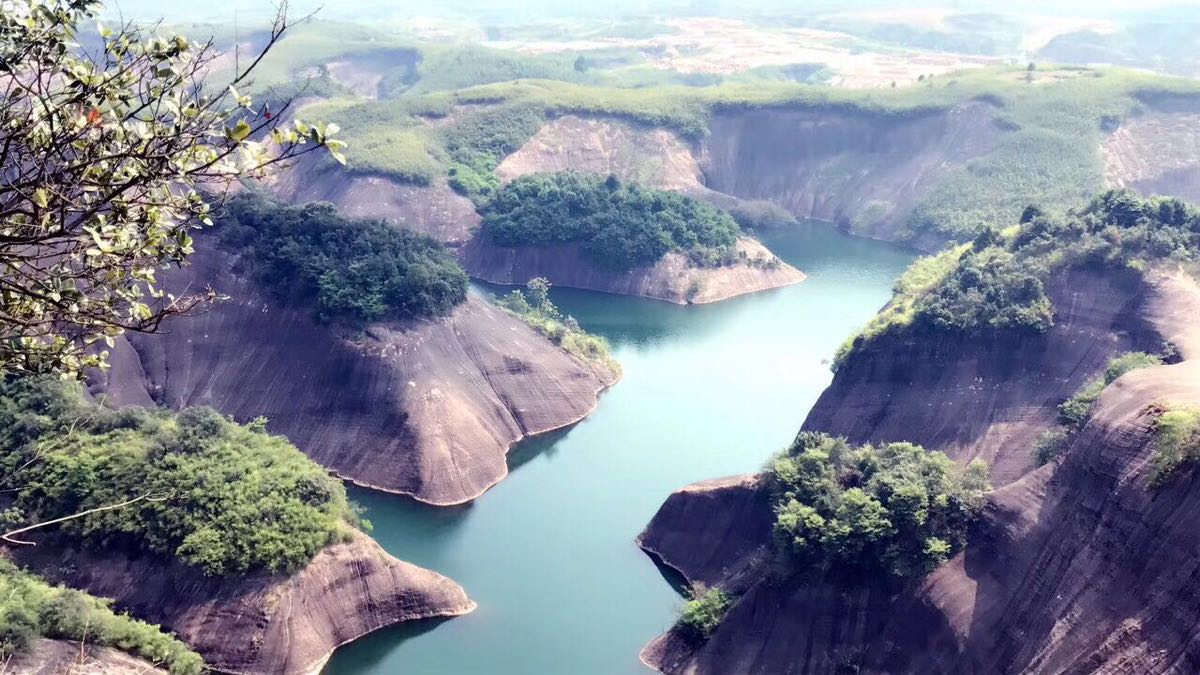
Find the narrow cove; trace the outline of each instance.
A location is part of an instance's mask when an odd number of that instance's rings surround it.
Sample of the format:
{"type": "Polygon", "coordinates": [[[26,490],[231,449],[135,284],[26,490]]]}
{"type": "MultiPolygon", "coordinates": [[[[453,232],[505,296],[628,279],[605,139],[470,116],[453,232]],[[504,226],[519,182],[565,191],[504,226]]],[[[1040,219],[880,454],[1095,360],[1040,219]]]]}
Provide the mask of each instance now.
{"type": "Polygon", "coordinates": [[[473,614],[452,620],[380,631],[336,652],[325,673],[513,674],[561,673],[606,675],[649,672],[636,658],[641,646],[672,623],[683,601],[633,540],[671,491],[697,480],[754,471],[791,439],[830,377],[828,360],[842,341],[877,311],[913,254],[879,242],[847,237],[825,223],[810,223],[796,230],[766,234],[762,240],[780,257],[809,275],[802,284],[710,305],[683,307],[664,302],[559,288],[552,292],[554,301],[590,331],[607,337],[624,369],[624,379],[603,395],[596,411],[579,425],[522,443],[509,454],[510,476],[471,505],[435,509],[392,495],[353,488],[352,497],[366,508],[376,539],[392,554],[456,579],[480,606],[473,614]]]}

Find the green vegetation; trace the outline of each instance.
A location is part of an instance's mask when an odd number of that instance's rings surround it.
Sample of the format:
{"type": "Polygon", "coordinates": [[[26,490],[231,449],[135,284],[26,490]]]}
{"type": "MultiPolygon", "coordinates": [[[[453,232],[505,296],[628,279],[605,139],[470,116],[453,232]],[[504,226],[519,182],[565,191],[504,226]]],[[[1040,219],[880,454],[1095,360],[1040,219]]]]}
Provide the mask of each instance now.
{"type": "Polygon", "coordinates": [[[285,302],[314,307],[317,317],[322,321],[357,323],[394,319],[411,319],[445,315],[466,298],[467,277],[449,253],[436,241],[378,220],[350,219],[340,215],[332,205],[323,202],[296,207],[276,203],[258,193],[242,193],[231,198],[219,219],[221,245],[240,255],[239,264],[248,269],[258,281],[285,302]]]}
{"type": "Polygon", "coordinates": [[[852,447],[845,439],[803,431],[769,469],[775,501],[777,543],[792,568],[800,571],[819,570],[848,575],[886,574],[898,578],[920,576],[942,564],[966,543],[967,529],[980,512],[983,494],[988,488],[986,466],[977,460],[962,471],[946,456],[906,442],[852,447]]]}
{"type": "Polygon", "coordinates": [[[741,229],[728,214],[684,195],[622,183],[612,176],[606,178],[572,172],[524,176],[505,186],[481,209],[484,230],[491,241],[500,246],[513,247],[580,243],[586,258],[608,269],[624,270],[653,264],[670,251],[684,252],[697,264],[712,266],[732,263],[736,256],[735,244],[741,229]]]}
{"type": "Polygon", "coordinates": [[[676,626],[685,636],[696,641],[704,641],[714,633],[724,616],[733,603],[733,597],[717,587],[706,589],[698,585],[692,592],[692,599],[685,604],[676,626]]]}
{"type": "Polygon", "coordinates": [[[620,365],[610,356],[610,348],[605,338],[585,332],[571,315],[564,316],[549,298],[550,283],[546,279],[538,277],[528,281],[525,291],[515,290],[504,296],[492,298],[497,305],[524,321],[564,350],[584,360],[600,362],[616,373],[620,373],[620,365]]]}
{"type": "Polygon", "coordinates": [[[1023,263],[1011,252],[999,247],[989,247],[972,254],[962,256],[953,272],[932,288],[924,300],[921,310],[924,316],[935,326],[951,330],[970,331],[982,328],[997,329],[1025,327],[1043,331],[1052,326],[1052,312],[1042,281],[1024,267],[1023,263]]]}
{"type": "MultiPolygon", "coordinates": [[[[1113,190],[1101,194],[1083,209],[1053,218],[1032,207],[1027,208],[1020,224],[1000,232],[985,229],[973,242],[917,261],[898,282],[891,302],[861,333],[851,338],[839,351],[834,363],[835,370],[852,352],[889,331],[907,329],[926,334],[939,331],[968,332],[999,329],[1044,331],[1053,325],[1053,308],[1045,293],[1045,284],[1052,275],[1073,268],[1103,267],[1138,272],[1166,263],[1195,267],[1200,260],[1200,212],[1180,200],[1168,198],[1141,198],[1130,192],[1113,190]]],[[[1087,414],[1073,403],[1068,415],[1087,414]]],[[[1087,408],[1087,401],[1081,398],[1077,403],[1087,408]]]]}
{"type": "Polygon", "coordinates": [[[176,558],[211,575],[240,575],[256,571],[291,572],[303,567],[319,550],[349,534],[356,518],[341,484],[284,439],[264,433],[264,420],[241,426],[209,409],[194,408],[176,414],[132,408],[113,411],[84,401],[79,384],[46,378],[24,378],[0,382],[0,475],[12,501],[2,520],[9,523],[38,523],[120,503],[125,506],[99,511],[55,526],[58,536],[89,546],[106,546],[176,558]]]}
{"type": "Polygon", "coordinates": [[[538,108],[523,104],[513,104],[485,108],[463,113],[442,132],[443,145],[451,160],[449,171],[450,184],[456,191],[470,198],[478,204],[492,196],[499,187],[499,180],[493,172],[504,157],[518,149],[535,134],[543,122],[542,113],[538,108]]]}
{"type": "Polygon", "coordinates": [[[1057,426],[1042,433],[1035,442],[1033,454],[1037,466],[1042,466],[1052,461],[1067,449],[1070,438],[1070,430],[1062,426],[1057,426]]]}
{"type": "Polygon", "coordinates": [[[1059,424],[1043,433],[1037,440],[1033,449],[1033,455],[1038,466],[1044,465],[1059,456],[1067,447],[1073,434],[1084,426],[1104,388],[1126,373],[1137,369],[1161,365],[1163,361],[1162,357],[1144,352],[1127,352],[1110,359],[1102,376],[1090,381],[1077,392],[1058,407],[1059,424]]]}
{"type": "Polygon", "coordinates": [[[1104,388],[1126,373],[1138,369],[1160,365],[1164,362],[1161,357],[1143,352],[1127,352],[1110,360],[1103,375],[1087,384],[1069,399],[1059,406],[1059,421],[1070,429],[1079,429],[1086,421],[1104,388]]]}
{"type": "Polygon", "coordinates": [[[9,561],[0,558],[0,644],[0,663],[5,663],[10,655],[29,646],[33,640],[40,637],[77,641],[92,645],[116,648],[155,664],[168,668],[173,675],[198,675],[205,671],[202,658],[173,636],[163,633],[159,627],[114,612],[107,602],[82,592],[60,586],[53,586],[32,575],[17,568],[9,561]]]}
{"type": "Polygon", "coordinates": [[[834,358],[832,367],[835,372],[853,350],[891,330],[901,329],[912,324],[918,315],[918,308],[924,302],[924,298],[953,273],[963,255],[971,249],[969,245],[948,248],[937,254],[921,257],[914,261],[895,283],[891,300],[858,334],[850,336],[839,348],[834,358]]]}
{"type": "Polygon", "coordinates": [[[1156,487],[1162,485],[1182,467],[1200,457],[1200,410],[1193,408],[1185,408],[1164,411],[1156,422],[1156,452],[1153,469],[1150,478],[1150,485],[1156,487]]]}

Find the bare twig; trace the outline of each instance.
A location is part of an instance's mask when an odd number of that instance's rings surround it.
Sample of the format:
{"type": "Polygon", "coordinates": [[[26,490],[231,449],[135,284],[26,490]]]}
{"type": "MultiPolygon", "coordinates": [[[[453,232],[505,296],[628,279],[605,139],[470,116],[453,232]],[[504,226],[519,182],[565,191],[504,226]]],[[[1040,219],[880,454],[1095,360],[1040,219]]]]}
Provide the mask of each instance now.
{"type": "Polygon", "coordinates": [[[115,504],[90,509],[70,515],[31,525],[0,535],[0,540],[13,545],[23,545],[34,546],[35,542],[17,539],[15,537],[30,531],[88,516],[92,514],[123,508],[139,502],[146,501],[154,502],[165,501],[167,496],[157,497],[147,494],[115,504]]]}

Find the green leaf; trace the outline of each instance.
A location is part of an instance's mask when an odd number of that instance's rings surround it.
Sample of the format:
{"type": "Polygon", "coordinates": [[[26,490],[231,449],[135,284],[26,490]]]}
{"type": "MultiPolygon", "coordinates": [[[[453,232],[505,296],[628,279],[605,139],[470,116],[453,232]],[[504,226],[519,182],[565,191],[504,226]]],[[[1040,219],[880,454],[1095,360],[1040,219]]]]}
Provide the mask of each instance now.
{"type": "Polygon", "coordinates": [[[41,208],[47,208],[49,203],[49,199],[47,191],[43,188],[39,188],[34,191],[32,198],[34,204],[41,208]]]}
{"type": "Polygon", "coordinates": [[[236,142],[240,142],[247,138],[252,131],[252,127],[244,120],[239,122],[233,129],[229,131],[229,137],[236,142]]]}

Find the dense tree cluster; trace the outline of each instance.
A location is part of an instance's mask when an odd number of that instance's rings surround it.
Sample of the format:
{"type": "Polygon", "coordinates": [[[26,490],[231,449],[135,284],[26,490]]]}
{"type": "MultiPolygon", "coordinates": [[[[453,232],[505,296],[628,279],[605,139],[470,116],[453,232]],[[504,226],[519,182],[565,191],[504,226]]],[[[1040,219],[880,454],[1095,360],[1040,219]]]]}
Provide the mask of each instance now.
{"type": "Polygon", "coordinates": [[[97,545],[172,556],[213,575],[293,571],[303,566],[320,550],[349,531],[354,515],[341,484],[281,437],[266,434],[262,423],[240,426],[208,408],[189,409],[177,414],[133,408],[110,410],[84,401],[79,385],[48,378],[21,378],[0,383],[0,485],[12,501],[0,515],[8,530],[16,531],[21,523],[38,523],[98,508],[119,505],[55,526],[60,536],[97,545]]]}
{"type": "Polygon", "coordinates": [[[453,189],[479,203],[492,196],[499,187],[500,182],[494,171],[503,158],[515,151],[537,132],[544,120],[542,111],[539,107],[527,104],[513,104],[489,107],[459,115],[441,134],[443,145],[452,162],[448,170],[449,182],[453,189]]]}
{"type": "Polygon", "coordinates": [[[503,187],[481,210],[487,234],[496,245],[512,247],[579,243],[589,259],[608,269],[621,270],[653,264],[669,251],[684,251],[698,264],[719,265],[735,260],[735,244],[741,229],[728,214],[683,195],[620,182],[614,176],[604,177],[571,172],[524,176],[503,187]]]}
{"type": "Polygon", "coordinates": [[[942,564],[965,543],[968,527],[981,511],[983,494],[988,488],[985,464],[975,461],[963,471],[941,452],[929,452],[911,443],[851,446],[846,440],[818,433],[801,432],[792,444],[769,468],[775,496],[775,534],[785,557],[799,570],[825,570],[835,574],[887,574],[896,577],[920,576],[942,564]]]}
{"type": "Polygon", "coordinates": [[[928,295],[918,309],[926,319],[941,328],[968,330],[984,327],[997,328],[1026,327],[1041,331],[1052,326],[1052,309],[1042,281],[1012,253],[999,247],[991,246],[979,251],[972,251],[962,257],[957,268],[928,295]]]}
{"type": "Polygon", "coordinates": [[[313,307],[320,320],[353,323],[444,316],[466,299],[467,277],[450,254],[437,241],[378,220],[345,218],[328,203],[315,203],[297,207],[282,205],[256,193],[243,193],[230,199],[218,221],[222,246],[239,253],[239,264],[283,301],[313,307]]]}

